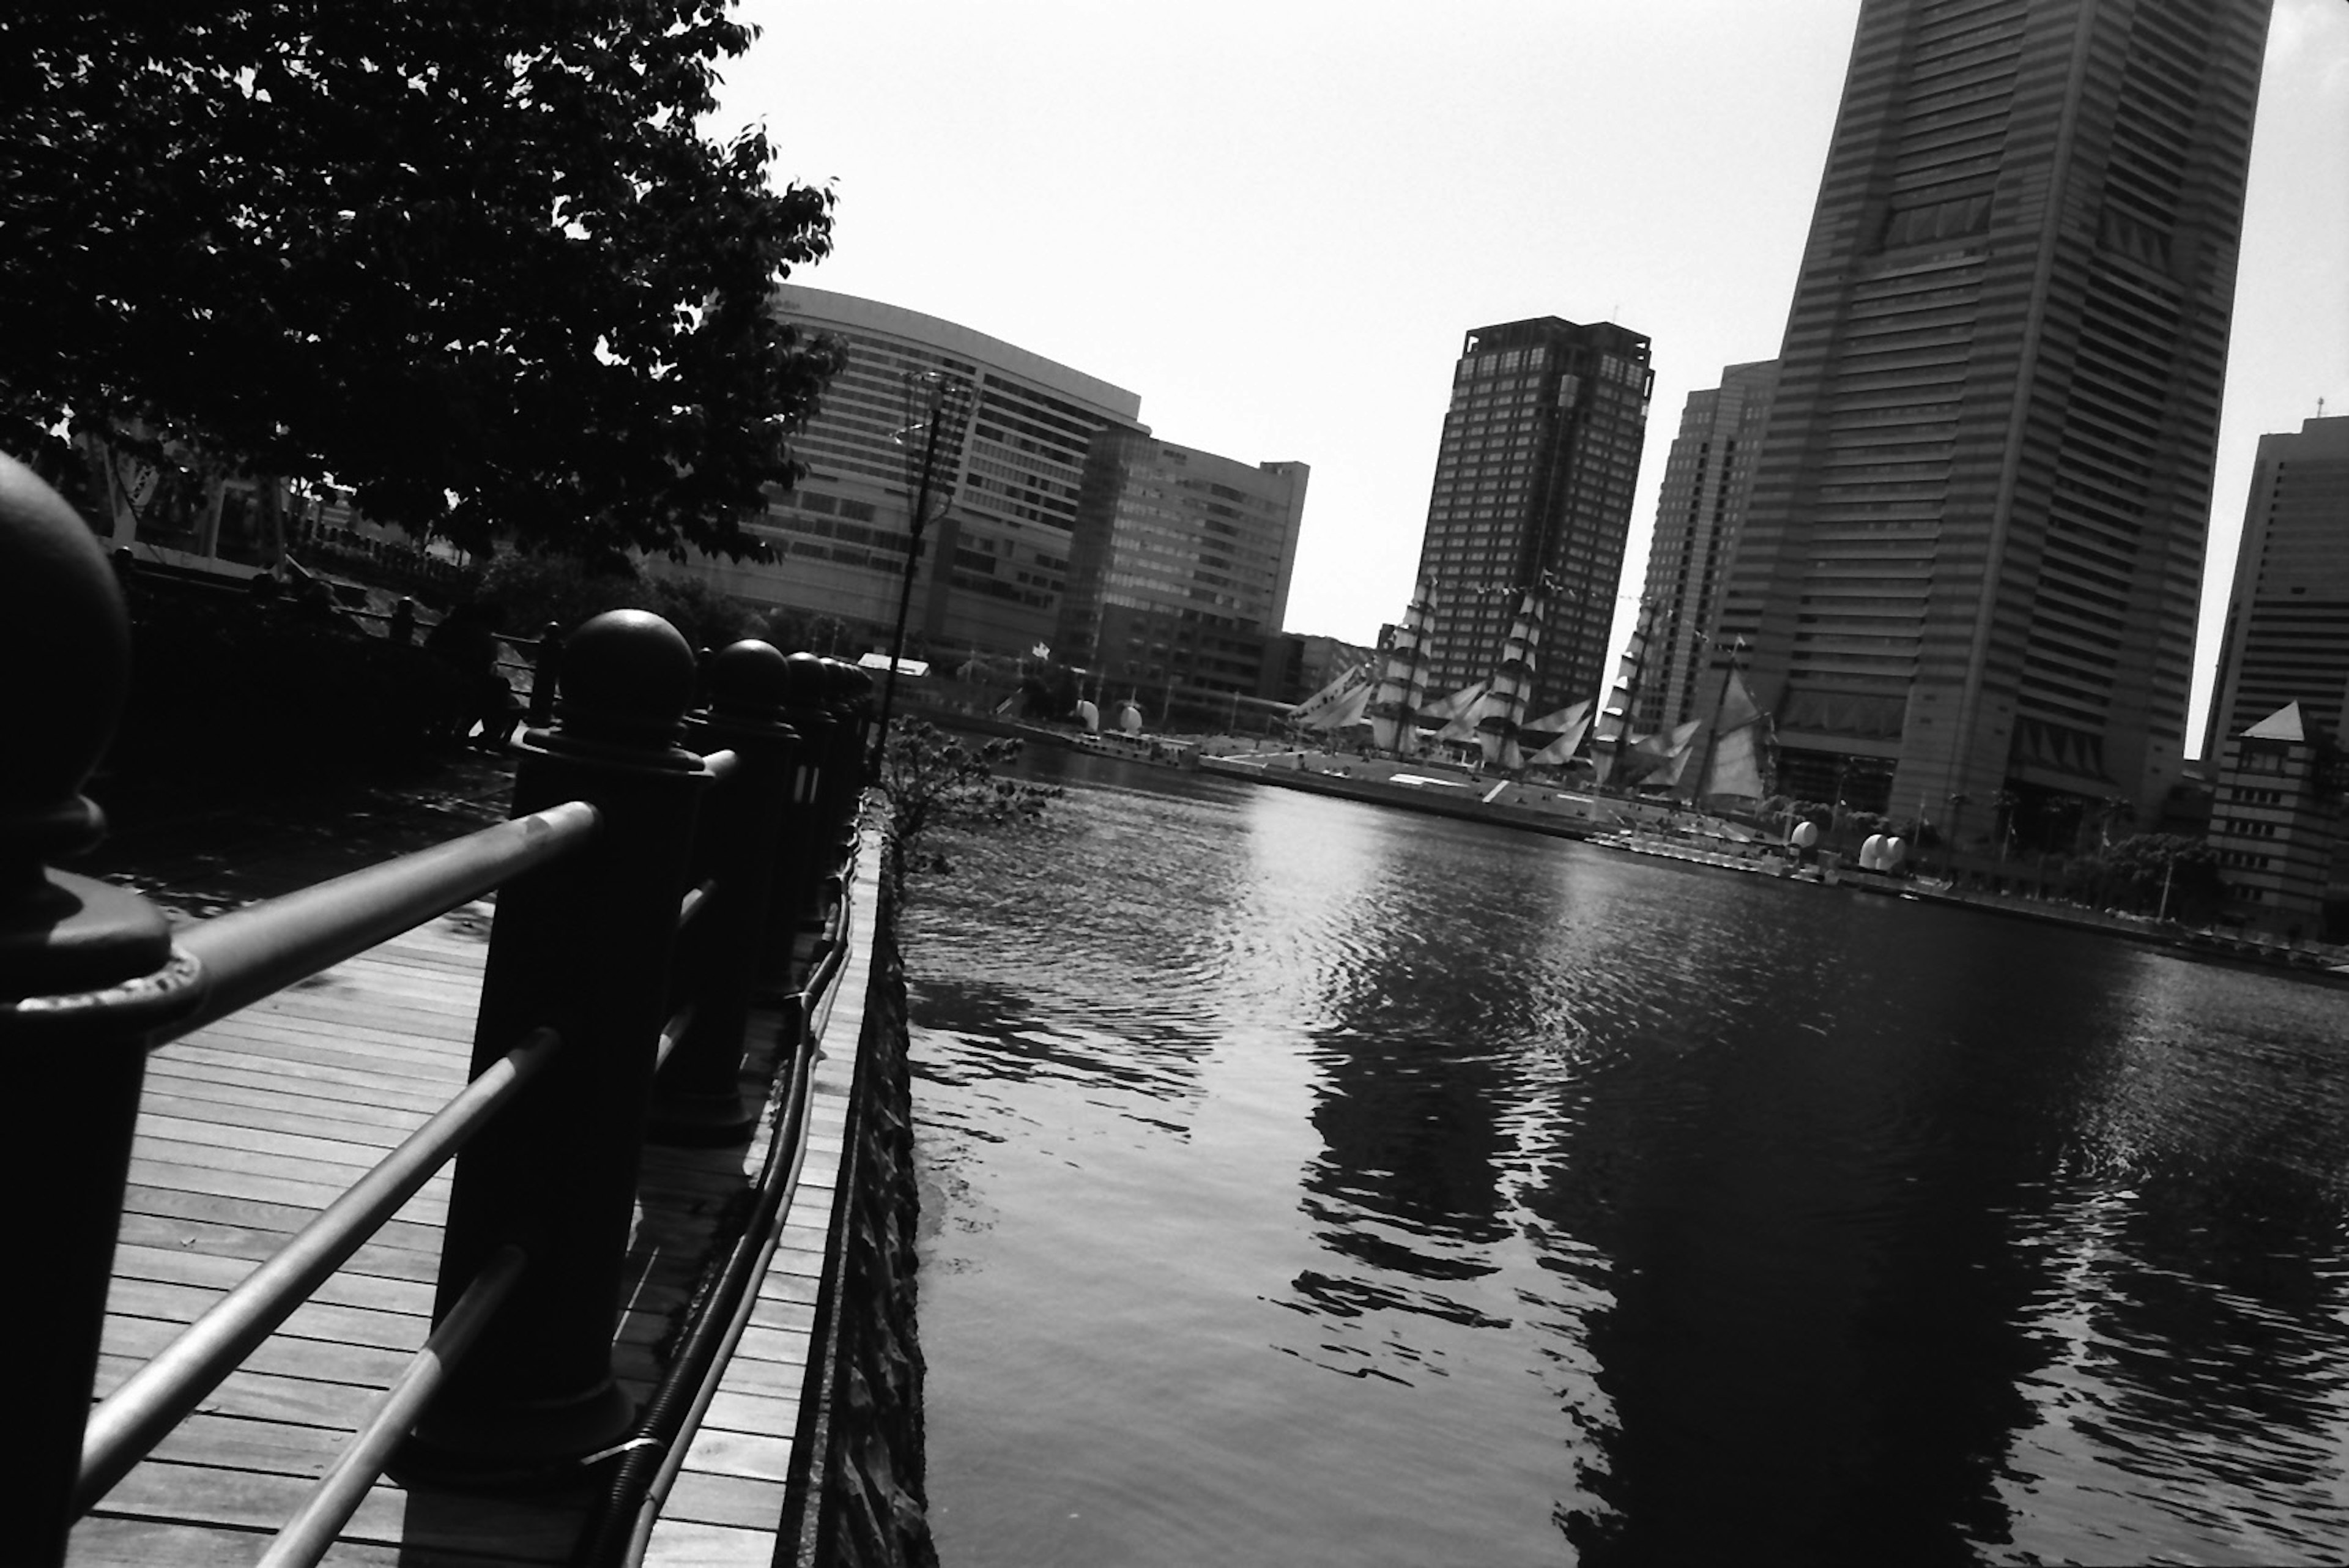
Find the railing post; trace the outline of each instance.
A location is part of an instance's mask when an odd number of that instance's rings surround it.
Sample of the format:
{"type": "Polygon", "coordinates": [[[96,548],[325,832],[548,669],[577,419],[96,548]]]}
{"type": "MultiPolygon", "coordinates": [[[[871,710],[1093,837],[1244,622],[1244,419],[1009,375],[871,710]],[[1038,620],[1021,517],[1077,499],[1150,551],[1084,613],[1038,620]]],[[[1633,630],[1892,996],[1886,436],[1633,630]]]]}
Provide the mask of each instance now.
{"type": "Polygon", "coordinates": [[[692,649],[664,619],[626,609],[593,618],[567,642],[554,728],[523,741],[512,808],[518,815],[577,798],[597,808],[601,829],[579,853],[521,877],[501,890],[480,1006],[471,1070],[477,1075],[534,1027],[552,1026],[564,1042],[538,1083],[466,1147],[456,1166],[435,1304],[437,1324],[498,1248],[516,1243],[528,1256],[522,1282],[401,1449],[400,1473],[459,1484],[496,1485],[551,1478],[626,1434],[635,1413],[614,1378],[611,1359],[649,1092],[698,797],[711,775],[701,758],[677,744],[696,678],[692,649]]]}
{"type": "Polygon", "coordinates": [[[869,763],[871,732],[874,726],[873,680],[862,670],[843,661],[827,660],[828,704],[835,721],[833,764],[828,774],[832,794],[823,805],[829,837],[819,876],[827,877],[835,873],[856,833],[869,763]]]}
{"type": "Polygon", "coordinates": [[[838,723],[829,703],[828,661],[801,651],[788,657],[783,718],[801,737],[801,766],[795,770],[792,799],[793,807],[777,858],[777,888],[772,921],[781,949],[780,962],[788,966],[792,941],[801,925],[816,913],[817,878],[830,836],[826,809],[834,794],[833,782],[838,772],[838,723]]]}
{"type": "Polygon", "coordinates": [[[719,789],[703,815],[695,857],[700,875],[716,874],[716,887],[706,912],[698,919],[679,968],[695,1008],[691,1025],[658,1075],[650,1114],[650,1135],[659,1142],[712,1146],[746,1140],[757,1124],[761,1103],[745,1096],[740,1080],[750,991],[769,925],[779,844],[788,811],[800,737],[781,718],[789,674],[787,660],[772,645],[754,639],[737,642],[713,656],[703,671],[711,709],[688,724],[688,743],[705,753],[730,747],[739,757],[738,772],[719,789]]]}
{"type": "Polygon", "coordinates": [[[47,869],[48,859],[85,850],[103,835],[102,814],[78,792],[109,742],[127,695],[131,639],[116,575],[84,522],[26,467],[0,456],[0,669],[10,672],[0,712],[0,1024],[16,1123],[0,1145],[0,1189],[13,1195],[8,1246],[19,1266],[0,1311],[0,1327],[18,1351],[12,1378],[18,1458],[0,1468],[0,1525],[11,1561],[47,1565],[63,1560],[150,1034],[201,999],[199,968],[173,947],[165,918],[144,899],[98,882],[47,869]]]}
{"type": "Polygon", "coordinates": [[[543,728],[552,722],[558,683],[563,647],[560,623],[550,620],[544,624],[533,651],[533,685],[525,713],[525,724],[534,728],[543,728]]]}

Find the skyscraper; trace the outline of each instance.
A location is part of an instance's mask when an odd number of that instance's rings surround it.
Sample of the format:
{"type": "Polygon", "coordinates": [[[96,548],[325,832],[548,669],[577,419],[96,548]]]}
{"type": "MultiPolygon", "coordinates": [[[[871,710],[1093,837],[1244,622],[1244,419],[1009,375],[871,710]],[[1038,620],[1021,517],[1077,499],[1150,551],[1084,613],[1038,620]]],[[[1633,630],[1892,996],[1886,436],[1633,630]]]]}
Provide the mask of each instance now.
{"type": "MultiPolygon", "coordinates": [[[[2126,799],[2147,819],[2178,774],[2248,154],[2270,0],[1866,0],[1781,354],[1780,383],[1713,652],[1717,666],[1741,634],[1753,645],[1748,679],[1775,715],[1782,792],[1950,821],[1963,805],[2010,793],[2020,835],[2054,842],[2090,802],[2126,799]]],[[[1978,838],[1992,819],[1986,804],[1958,818],[1961,838],[1978,838]]]]}
{"type": "Polygon", "coordinates": [[[1541,590],[1547,606],[1547,635],[1526,711],[1537,713],[1599,694],[1632,505],[1651,382],[1649,339],[1613,324],[1581,326],[1553,317],[1479,328],[1467,334],[1457,363],[1433,482],[1417,579],[1433,588],[1429,691],[1446,693],[1492,674],[1526,591],[1541,590]]]}
{"type": "Polygon", "coordinates": [[[2344,710],[2349,707],[2349,417],[2308,419],[2299,432],[2264,435],[2259,444],[2225,624],[2202,755],[2216,764],[2230,740],[2289,703],[2298,702],[2304,721],[2330,737],[2343,736],[2344,710]]]}
{"type": "Polygon", "coordinates": [[[1754,471],[1778,372],[1775,360],[1727,366],[1719,387],[1691,391],[1667,460],[1660,493],[1641,605],[1650,618],[1645,670],[1636,698],[1636,729],[1643,733],[1666,730],[1702,714],[1713,697],[1702,688],[1709,637],[1751,493],[1754,471]]]}

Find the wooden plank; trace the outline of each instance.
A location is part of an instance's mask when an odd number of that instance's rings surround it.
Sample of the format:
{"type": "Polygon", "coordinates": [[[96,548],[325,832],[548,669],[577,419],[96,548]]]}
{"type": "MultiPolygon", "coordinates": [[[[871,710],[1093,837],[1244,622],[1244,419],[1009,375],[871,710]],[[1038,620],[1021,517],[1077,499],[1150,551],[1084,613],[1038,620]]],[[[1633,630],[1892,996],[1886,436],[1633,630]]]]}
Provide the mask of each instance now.
{"type": "MultiPolygon", "coordinates": [[[[221,1291],[232,1289],[252,1274],[256,1264],[244,1259],[213,1255],[191,1248],[157,1248],[118,1242],[115,1262],[115,1277],[221,1291]]],[[[310,1299],[325,1304],[346,1305],[429,1318],[433,1302],[433,1282],[377,1275],[345,1270],[324,1280],[310,1299]]]]}
{"type": "MultiPolygon", "coordinates": [[[[396,1373],[396,1368],[369,1386],[259,1369],[274,1362],[265,1345],[243,1370],[233,1374],[205,1398],[200,1408],[206,1413],[352,1432],[396,1373]]],[[[146,1359],[108,1355],[101,1355],[95,1390],[102,1397],[121,1384],[146,1359]]],[[[351,1351],[345,1363],[357,1368],[379,1353],[351,1351]]],[[[330,1347],[308,1346],[314,1354],[330,1347]]],[[[394,1358],[404,1365],[408,1356],[394,1358]]]]}
{"type": "Polygon", "coordinates": [[[711,1475],[727,1475],[781,1482],[788,1479],[792,1445],[790,1437],[769,1434],[747,1434],[712,1428],[705,1425],[693,1438],[682,1469],[711,1475]]]}
{"type": "Polygon", "coordinates": [[[254,1004],[253,1011],[304,1015],[312,1003],[347,1004],[360,1008],[392,1008],[403,1013],[460,1022],[469,1030],[478,1009],[478,997],[466,995],[463,989],[436,977],[417,977],[392,966],[354,961],[297,982],[254,1004]]]}
{"type": "MultiPolygon", "coordinates": [[[[348,1189],[347,1171],[264,1156],[239,1158],[239,1151],[143,1138],[134,1145],[132,1175],[145,1184],[228,1198],[251,1199],[317,1210],[326,1208],[348,1189]]],[[[404,1206],[400,1215],[412,1221],[439,1225],[445,1220],[446,1198],[429,1185],[404,1206]]]]}
{"type": "Polygon", "coordinates": [[[291,1000],[282,993],[212,1024],[209,1029],[242,1038],[305,1041],[323,1045],[349,1041],[375,1048],[407,1049],[435,1054],[469,1045],[475,1030],[471,1013],[441,1012],[411,1007],[398,1000],[318,995],[291,1000]]]}
{"type": "MultiPolygon", "coordinates": [[[[129,1249],[174,1249],[233,1262],[245,1272],[277,1253],[290,1239],[294,1230],[263,1230],[208,1220],[162,1216],[126,1210],[118,1236],[117,1270],[137,1272],[124,1263],[129,1249]]],[[[343,1272],[429,1283],[438,1277],[438,1250],[424,1251],[392,1246],[379,1240],[362,1245],[342,1266],[343,1272]]]]}
{"type": "Polygon", "coordinates": [[[380,1010],[346,1009],[314,1019],[248,1012],[223,1021],[205,1032],[215,1042],[232,1044],[243,1054],[364,1067],[381,1063],[385,1070],[411,1076],[436,1077],[454,1065],[460,1072],[471,1048],[471,1031],[461,1038],[445,1034],[426,1034],[395,1026],[409,1022],[410,1015],[380,1010]]]}
{"type": "Polygon", "coordinates": [[[184,1116],[148,1106],[140,1110],[137,1137],[145,1140],[229,1149],[249,1157],[274,1157],[320,1168],[322,1179],[329,1172],[348,1172],[340,1178],[347,1186],[382,1161],[387,1147],[305,1133],[222,1123],[204,1118],[184,1116]]]}
{"type": "Polygon", "coordinates": [[[781,1481],[687,1471],[678,1473],[662,1509],[663,1516],[692,1522],[773,1531],[781,1519],[785,1488],[781,1481]]]}
{"type": "MultiPolygon", "coordinates": [[[[372,1489],[344,1532],[346,1538],[385,1545],[464,1551],[506,1563],[561,1563],[567,1556],[585,1511],[573,1500],[492,1498],[440,1491],[410,1495],[388,1481],[372,1489]]],[[[150,1460],[129,1474],[97,1511],[106,1517],[205,1523],[274,1532],[305,1501],[310,1484],[299,1478],[150,1460]]]]}
{"type": "MultiPolygon", "coordinates": [[[[140,1216],[165,1226],[181,1222],[248,1231],[255,1235],[290,1236],[316,1215],[317,1208],[158,1186],[146,1179],[146,1173],[134,1168],[125,1200],[126,1214],[140,1216]]],[[[385,1248],[429,1258],[437,1264],[441,1246],[440,1227],[397,1216],[379,1229],[366,1249],[385,1248]]]]}
{"type": "Polygon", "coordinates": [[[740,1392],[787,1400],[797,1400],[805,1384],[805,1366],[766,1358],[742,1356],[738,1349],[736,1360],[727,1369],[723,1386],[740,1392]]]}
{"type": "Polygon", "coordinates": [[[774,1521],[762,1529],[745,1530],[664,1518],[657,1524],[645,1558],[646,1568],[770,1568],[774,1548],[774,1521]]]}
{"type": "Polygon", "coordinates": [[[99,1516],[82,1521],[72,1532],[67,1556],[74,1568],[251,1568],[266,1548],[268,1537],[263,1533],[180,1522],[99,1516]]]}
{"type": "Polygon", "coordinates": [[[763,1361],[791,1367],[804,1367],[812,1345],[811,1333],[763,1328],[753,1324],[745,1326],[735,1351],[736,1358],[746,1361],[763,1361]]]}
{"type": "Polygon", "coordinates": [[[769,1301],[762,1296],[751,1308],[750,1324],[761,1328],[802,1333],[812,1333],[815,1315],[814,1306],[806,1303],[769,1301]]]}
{"type": "Polygon", "coordinates": [[[383,1148],[394,1147],[429,1119],[432,1110],[327,1098],[274,1085],[229,1084],[212,1075],[189,1075],[171,1071],[148,1074],[141,1107],[158,1114],[229,1125],[298,1132],[383,1148]]]}
{"type": "Polygon", "coordinates": [[[722,1386],[711,1398],[704,1423],[726,1430],[778,1435],[789,1434],[796,1426],[797,1404],[795,1400],[734,1392],[730,1387],[722,1386]]]}
{"type": "MultiPolygon", "coordinates": [[[[271,1335],[273,1339],[312,1340],[332,1345],[413,1352],[429,1333],[429,1312],[419,1314],[312,1302],[296,1308],[271,1335]]],[[[226,1293],[192,1285],[117,1276],[109,1293],[109,1313],[181,1324],[191,1324],[226,1293]]],[[[373,1282],[387,1288],[407,1289],[398,1282],[373,1282]]]]}
{"type": "Polygon", "coordinates": [[[348,1430],[295,1425],[198,1411],[184,1418],[150,1454],[152,1460],[312,1479],[323,1476],[357,1428],[357,1418],[348,1430]]]}
{"type": "MultiPolygon", "coordinates": [[[[268,1071],[283,1075],[378,1085],[417,1096],[438,1093],[438,1103],[444,1103],[467,1078],[467,1063],[464,1059],[409,1054],[395,1044],[374,1043],[340,1047],[316,1042],[270,1037],[241,1031],[211,1035],[206,1043],[214,1050],[228,1048],[235,1054],[228,1062],[249,1071],[268,1071]]],[[[186,1044],[166,1047],[167,1054],[177,1054],[188,1048],[186,1044]]]]}
{"type": "Polygon", "coordinates": [[[176,1044],[150,1060],[150,1080],[164,1063],[185,1073],[208,1075],[222,1084],[246,1084],[280,1092],[348,1101],[356,1105],[379,1105],[429,1116],[447,1103],[466,1078],[461,1070],[443,1081],[395,1076],[362,1067],[261,1056],[212,1045],[198,1036],[176,1044]]]}

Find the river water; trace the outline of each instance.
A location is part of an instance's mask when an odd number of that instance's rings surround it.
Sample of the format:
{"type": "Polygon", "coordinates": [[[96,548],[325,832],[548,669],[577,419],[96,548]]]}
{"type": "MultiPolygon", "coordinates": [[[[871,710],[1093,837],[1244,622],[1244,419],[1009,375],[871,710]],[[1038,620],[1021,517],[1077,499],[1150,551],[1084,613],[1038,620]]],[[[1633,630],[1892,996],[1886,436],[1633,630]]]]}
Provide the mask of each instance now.
{"type": "Polygon", "coordinates": [[[2349,1549],[2349,992],[1994,916],[1715,872],[1257,785],[1071,755],[1033,761],[1071,787],[1041,828],[956,846],[954,874],[925,880],[910,918],[919,1153],[926,1185],[921,1282],[932,1517],[947,1568],[1621,1563],[2339,1561],[2349,1549]]]}

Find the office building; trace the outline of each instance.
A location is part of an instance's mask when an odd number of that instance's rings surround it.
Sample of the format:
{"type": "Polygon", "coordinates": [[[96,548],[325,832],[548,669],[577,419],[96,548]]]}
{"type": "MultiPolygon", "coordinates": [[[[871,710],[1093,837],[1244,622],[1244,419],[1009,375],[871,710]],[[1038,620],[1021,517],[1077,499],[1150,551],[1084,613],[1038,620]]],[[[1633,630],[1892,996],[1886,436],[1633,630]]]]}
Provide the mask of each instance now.
{"type": "Polygon", "coordinates": [[[1632,507],[1651,379],[1649,339],[1613,324],[1581,326],[1553,317],[1477,328],[1464,337],[1441,439],[1417,579],[1433,587],[1428,691],[1438,696],[1489,678],[1501,660],[1513,619],[1528,590],[1543,596],[1547,630],[1526,711],[1538,714],[1599,693],[1632,507]]]}
{"type": "Polygon", "coordinates": [[[2319,936],[2323,929],[2323,905],[2341,843],[2339,757],[2329,732],[2307,720],[2302,705],[2292,701],[2224,740],[2218,753],[2219,781],[2208,838],[2218,857],[2229,919],[2250,928],[2293,939],[2319,936]]]}
{"type": "Polygon", "coordinates": [[[896,614],[917,473],[906,460],[924,439],[922,411],[908,409],[905,377],[937,374],[952,388],[935,457],[933,515],[915,578],[907,652],[947,659],[974,651],[1020,657],[1054,637],[1062,607],[1080,483],[1093,438],[1106,427],[1133,427],[1141,407],[1137,395],[961,326],[893,306],[789,284],[775,294],[776,312],[810,332],[829,335],[846,345],[849,364],[825,391],[821,410],[792,443],[809,471],[793,490],[773,493],[766,512],[749,525],[775,553],[769,564],[700,559],[693,568],[729,593],[754,603],[839,618],[872,647],[885,648],[896,614]]]}
{"type": "Polygon", "coordinates": [[[1979,838],[2002,790],[2021,841],[2054,847],[2105,799],[2127,799],[2148,822],[2180,772],[2192,641],[2252,117],[2268,20],[2269,0],[1866,0],[1780,356],[1780,379],[1712,653],[1719,668],[1740,635],[1751,643],[1748,680],[1775,718],[1781,792],[1959,823],[1961,839],[1979,838]]]}
{"type": "Polygon", "coordinates": [[[1249,464],[1158,440],[1143,430],[1115,425],[1096,435],[1084,467],[1071,541],[1067,583],[1054,645],[1060,658],[1102,675],[1112,696],[1155,691],[1160,701],[1144,708],[1161,713],[1171,691],[1269,697],[1282,672],[1269,642],[1283,628],[1309,470],[1300,462],[1249,464]]]}
{"type": "Polygon", "coordinates": [[[1670,729],[1690,719],[1702,717],[1718,699],[1718,683],[1706,690],[1707,653],[1726,572],[1741,528],[1777,373],[1775,360],[1727,366],[1719,387],[1691,391],[1665,464],[1641,603],[1647,619],[1646,664],[1635,699],[1635,730],[1644,734],[1670,729]]]}
{"type": "Polygon", "coordinates": [[[2262,435],[2251,481],[2219,657],[2203,755],[2217,760],[2226,740],[2288,704],[2297,703],[2304,721],[2323,733],[2339,736],[2349,699],[2349,417],[2308,419],[2298,432],[2262,435]]]}

